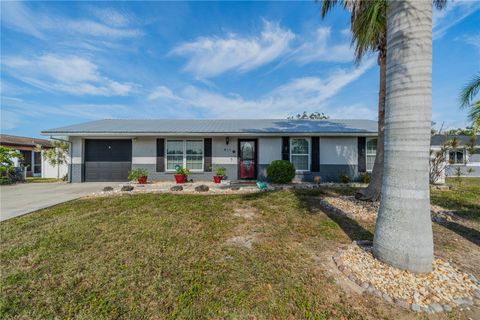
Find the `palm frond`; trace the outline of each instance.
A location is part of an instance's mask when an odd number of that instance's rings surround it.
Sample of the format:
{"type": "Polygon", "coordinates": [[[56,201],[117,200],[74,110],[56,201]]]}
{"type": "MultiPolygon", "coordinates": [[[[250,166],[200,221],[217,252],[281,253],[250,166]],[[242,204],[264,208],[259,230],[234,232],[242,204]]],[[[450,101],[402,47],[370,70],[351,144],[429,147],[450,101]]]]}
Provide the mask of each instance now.
{"type": "Polygon", "coordinates": [[[479,73],[471,79],[469,83],[462,89],[460,96],[461,107],[465,107],[468,106],[473,99],[480,90],[480,73],[479,73]]]}
{"type": "Polygon", "coordinates": [[[480,128],[480,100],[478,101],[476,101],[471,107],[468,114],[469,118],[477,128],[480,128]]]}
{"type": "Polygon", "coordinates": [[[440,10],[445,8],[447,4],[447,0],[433,0],[433,3],[436,9],[440,10]]]}
{"type": "Polygon", "coordinates": [[[321,14],[322,18],[325,18],[328,13],[332,11],[334,7],[338,4],[339,0],[323,0],[322,3],[321,14]]]}
{"type": "Polygon", "coordinates": [[[356,62],[359,63],[365,54],[369,52],[378,52],[382,55],[386,49],[386,31],[387,23],[386,19],[387,9],[387,1],[383,0],[357,1],[353,5],[351,24],[352,36],[352,43],[355,47],[355,54],[356,62]]]}

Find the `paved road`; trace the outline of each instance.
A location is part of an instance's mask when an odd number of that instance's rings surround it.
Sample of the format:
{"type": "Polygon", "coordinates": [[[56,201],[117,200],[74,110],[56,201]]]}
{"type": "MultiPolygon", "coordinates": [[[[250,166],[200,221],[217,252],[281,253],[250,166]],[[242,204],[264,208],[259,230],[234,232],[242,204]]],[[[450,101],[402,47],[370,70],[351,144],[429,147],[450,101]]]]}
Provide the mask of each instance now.
{"type": "Polygon", "coordinates": [[[70,184],[66,183],[26,183],[0,187],[0,221],[2,221],[28,213],[74,199],[102,190],[104,186],[110,185],[114,186],[116,184],[108,183],[74,183],[70,184]]]}

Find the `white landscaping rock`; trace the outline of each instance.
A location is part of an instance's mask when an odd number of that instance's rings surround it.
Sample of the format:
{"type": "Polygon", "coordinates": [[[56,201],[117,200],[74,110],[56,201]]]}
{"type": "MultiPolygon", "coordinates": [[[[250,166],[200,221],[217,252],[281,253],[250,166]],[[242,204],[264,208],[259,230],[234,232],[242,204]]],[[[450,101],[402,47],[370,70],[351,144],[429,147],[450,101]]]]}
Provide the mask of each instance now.
{"type": "Polygon", "coordinates": [[[474,305],[473,298],[480,288],[479,282],[474,278],[458,269],[448,262],[436,258],[433,263],[433,271],[429,273],[418,274],[394,268],[374,258],[371,252],[371,247],[362,242],[361,247],[355,241],[353,244],[337,253],[334,261],[345,276],[370,292],[381,297],[387,302],[392,303],[394,300],[396,304],[417,312],[436,313],[445,311],[449,312],[455,305],[474,305]]]}

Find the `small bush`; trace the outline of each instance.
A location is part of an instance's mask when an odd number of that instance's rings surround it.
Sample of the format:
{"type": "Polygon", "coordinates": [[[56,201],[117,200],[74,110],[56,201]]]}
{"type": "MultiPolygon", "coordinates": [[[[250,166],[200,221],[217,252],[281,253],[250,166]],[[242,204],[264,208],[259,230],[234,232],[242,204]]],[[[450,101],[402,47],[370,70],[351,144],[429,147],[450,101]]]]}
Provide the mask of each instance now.
{"type": "Polygon", "coordinates": [[[222,176],[222,177],[226,175],[226,168],[222,167],[218,167],[216,170],[216,176],[222,176]]]}
{"type": "Polygon", "coordinates": [[[285,160],[274,160],[267,168],[267,176],[269,180],[273,183],[288,183],[292,181],[295,176],[295,169],[294,165],[290,162],[285,160]]]}
{"type": "Polygon", "coordinates": [[[349,183],[351,182],[351,178],[348,174],[344,173],[343,173],[339,175],[339,178],[340,182],[345,183],[349,183]]]}
{"type": "Polygon", "coordinates": [[[361,173],[359,176],[359,181],[363,183],[370,183],[370,181],[371,177],[369,173],[365,172],[366,173],[361,173]]]}
{"type": "Polygon", "coordinates": [[[148,176],[148,172],[146,169],[142,168],[137,168],[129,171],[128,178],[131,181],[137,180],[142,177],[144,176],[148,176]]]}

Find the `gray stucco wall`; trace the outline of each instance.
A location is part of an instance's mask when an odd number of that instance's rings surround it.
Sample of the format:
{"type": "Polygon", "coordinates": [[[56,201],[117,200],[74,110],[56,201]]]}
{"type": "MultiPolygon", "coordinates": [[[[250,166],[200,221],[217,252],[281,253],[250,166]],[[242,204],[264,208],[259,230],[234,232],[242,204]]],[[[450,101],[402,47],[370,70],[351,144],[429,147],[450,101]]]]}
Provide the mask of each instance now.
{"type": "Polygon", "coordinates": [[[70,137],[69,141],[71,142],[71,147],[70,154],[71,158],[69,162],[70,163],[71,177],[71,182],[83,182],[83,165],[84,161],[83,157],[84,151],[84,139],[80,137],[70,137]]]}
{"type": "Polygon", "coordinates": [[[448,165],[445,170],[445,175],[448,177],[456,177],[457,175],[457,168],[460,168],[460,173],[462,177],[480,177],[480,162],[475,162],[477,163],[469,163],[466,165],[456,165],[458,164],[452,165],[448,165]]]}
{"type": "MultiPolygon", "coordinates": [[[[310,172],[298,173],[295,179],[297,181],[312,181],[314,176],[320,175],[323,181],[338,181],[340,174],[345,173],[353,178],[358,175],[357,156],[357,137],[320,137],[320,172],[310,172]]],[[[229,137],[229,144],[226,143],[226,137],[212,137],[212,172],[192,172],[190,178],[196,181],[212,181],[216,168],[224,166],[227,170],[227,175],[229,180],[238,180],[238,137],[229,137]]],[[[165,137],[138,137],[132,139],[132,168],[146,168],[149,172],[149,180],[174,181],[173,172],[156,172],[156,138],[170,139],[165,137]]],[[[281,159],[281,150],[282,142],[281,137],[251,137],[258,139],[258,178],[266,181],[266,167],[274,160],[281,159]]],[[[84,139],[80,137],[71,137],[72,147],[71,176],[73,182],[82,182],[84,174],[84,139]]],[[[176,137],[173,139],[185,139],[189,137],[176,137]]]]}

